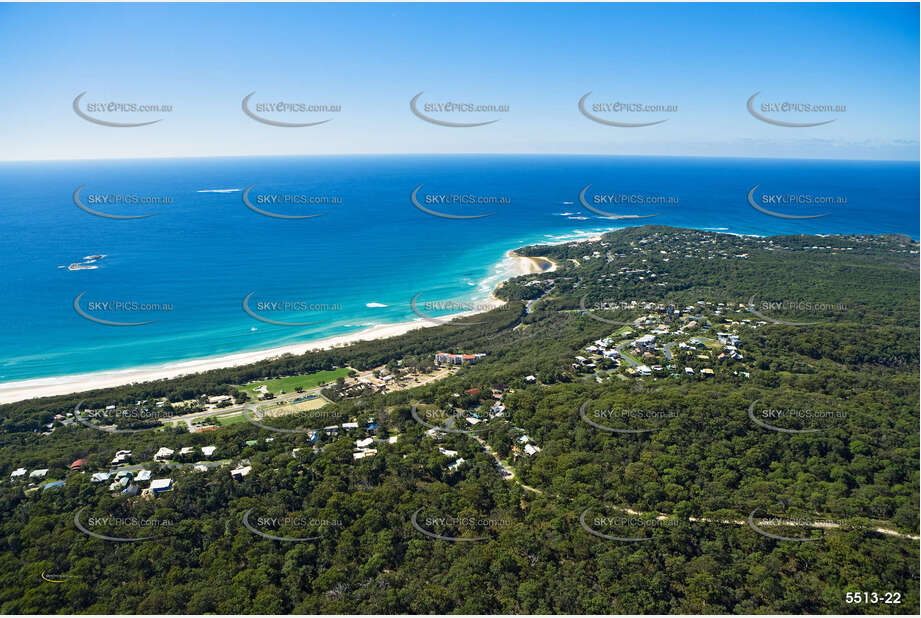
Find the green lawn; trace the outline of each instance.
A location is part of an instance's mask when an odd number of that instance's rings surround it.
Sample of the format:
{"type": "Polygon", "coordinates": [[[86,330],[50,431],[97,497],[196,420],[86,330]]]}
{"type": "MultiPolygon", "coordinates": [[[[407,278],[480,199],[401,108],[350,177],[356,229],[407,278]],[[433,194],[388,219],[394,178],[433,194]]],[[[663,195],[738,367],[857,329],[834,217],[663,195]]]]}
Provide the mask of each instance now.
{"type": "Polygon", "coordinates": [[[323,371],[301,376],[294,376],[257,382],[253,382],[239,388],[246,391],[248,393],[253,394],[253,389],[263,385],[267,387],[271,393],[278,395],[282,389],[287,393],[293,393],[296,387],[300,386],[306,390],[326,383],[333,382],[340,377],[347,377],[350,370],[346,368],[342,368],[329,371],[323,371]]]}
{"type": "Polygon", "coordinates": [[[631,360],[638,364],[643,364],[641,360],[637,358],[632,354],[629,353],[625,350],[620,350],[620,354],[621,356],[631,360]]]}
{"type": "Polygon", "coordinates": [[[220,417],[215,417],[216,424],[223,427],[229,425],[245,422],[248,422],[242,412],[237,413],[237,414],[220,417]]]}

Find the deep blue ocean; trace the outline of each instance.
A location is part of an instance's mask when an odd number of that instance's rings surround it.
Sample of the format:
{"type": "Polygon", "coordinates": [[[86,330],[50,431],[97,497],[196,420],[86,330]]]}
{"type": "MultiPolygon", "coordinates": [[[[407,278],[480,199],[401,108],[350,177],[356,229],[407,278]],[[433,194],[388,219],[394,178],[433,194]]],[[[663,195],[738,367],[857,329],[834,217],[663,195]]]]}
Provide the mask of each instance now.
{"type": "MultiPolygon", "coordinates": [[[[444,155],[440,156],[355,156],[0,163],[0,215],[4,224],[0,241],[0,321],[0,382],[151,365],[304,342],[381,324],[414,320],[409,300],[418,294],[419,307],[430,301],[472,302],[483,298],[507,273],[501,265],[505,251],[531,243],[554,242],[632,225],[654,223],[743,234],[836,233],[899,233],[919,238],[918,163],[649,157],[444,155]],[[757,185],[757,195],[831,196],[837,200],[824,206],[759,201],[766,209],[787,214],[831,214],[817,219],[786,219],[765,214],[750,206],[746,195],[757,185]],[[658,214],[650,219],[609,219],[581,206],[579,194],[590,183],[585,197],[594,208],[617,214],[658,214]],[[74,191],[81,186],[80,203],[98,212],[121,215],[158,213],[148,218],[121,220],[92,215],[75,205],[74,191]],[[275,321],[315,322],[301,327],[262,322],[242,311],[242,299],[251,293],[249,308],[275,321]],[[73,300],[82,293],[78,306],[89,315],[112,321],[154,323],[129,327],[103,325],[78,315],[73,300]],[[172,200],[161,204],[101,203],[102,195],[172,200]],[[418,186],[417,202],[434,212],[465,216],[494,213],[490,216],[465,220],[436,217],[415,207],[409,197],[418,186]],[[249,186],[249,203],[269,213],[287,215],[324,214],[310,219],[282,219],[253,212],[241,198],[249,186]],[[333,309],[277,311],[269,302],[327,305],[333,309]],[[111,310],[115,302],[161,304],[160,311],[111,310]],[[84,270],[68,270],[66,266],[96,254],[106,255],[84,270]],[[331,198],[342,203],[303,204],[303,197],[331,198]],[[614,201],[595,201],[595,196],[618,196],[614,201]]],[[[450,311],[425,308],[434,317],[450,311]]]]}

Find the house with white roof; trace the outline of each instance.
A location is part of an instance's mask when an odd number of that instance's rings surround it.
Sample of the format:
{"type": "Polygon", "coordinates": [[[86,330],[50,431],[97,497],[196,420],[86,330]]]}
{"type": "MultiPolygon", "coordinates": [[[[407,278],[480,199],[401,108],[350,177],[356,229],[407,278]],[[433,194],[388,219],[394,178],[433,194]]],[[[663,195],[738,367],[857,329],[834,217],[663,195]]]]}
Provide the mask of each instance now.
{"type": "Polygon", "coordinates": [[[375,449],[363,449],[353,453],[353,459],[358,460],[370,456],[376,455],[378,451],[375,449]]]}
{"type": "Polygon", "coordinates": [[[654,347],[656,340],[656,336],[652,334],[648,334],[639,338],[634,341],[634,345],[639,348],[644,349],[649,349],[654,347]]]}
{"type": "Polygon", "coordinates": [[[530,443],[525,445],[524,451],[527,455],[532,456],[542,450],[538,447],[530,443]]]}
{"type": "Polygon", "coordinates": [[[205,457],[211,457],[214,453],[216,449],[216,446],[205,446],[200,448],[202,452],[205,457]]]}
{"type": "Polygon", "coordinates": [[[439,452],[443,455],[447,456],[452,457],[456,456],[458,453],[457,451],[446,449],[439,447],[439,452]]]}
{"type": "Polygon", "coordinates": [[[161,447],[153,457],[154,461],[158,461],[167,459],[173,455],[175,451],[166,447],[161,447]]]}
{"type": "Polygon", "coordinates": [[[21,477],[25,475],[27,471],[25,468],[18,468],[11,473],[11,478],[17,478],[21,477]]]}
{"type": "Polygon", "coordinates": [[[369,438],[362,439],[356,441],[356,445],[359,449],[363,449],[371,445],[374,441],[374,439],[369,437],[369,438]]]}
{"type": "Polygon", "coordinates": [[[149,486],[149,490],[154,494],[158,494],[172,489],[172,479],[166,478],[168,479],[156,479],[151,481],[149,486]]]}
{"type": "Polygon", "coordinates": [[[148,481],[151,479],[152,471],[144,469],[139,471],[135,477],[135,481],[148,481]]]}
{"type": "Polygon", "coordinates": [[[458,469],[459,467],[465,463],[465,460],[462,458],[460,458],[448,466],[448,470],[454,471],[458,469]]]}
{"type": "Polygon", "coordinates": [[[105,472],[98,472],[93,474],[91,478],[91,482],[95,483],[108,481],[112,474],[105,472]]]}
{"type": "Polygon", "coordinates": [[[29,476],[31,478],[44,478],[48,471],[48,469],[36,469],[31,472],[29,476]]]}
{"type": "Polygon", "coordinates": [[[230,471],[231,477],[235,480],[241,480],[251,472],[253,466],[243,466],[230,471]]]}

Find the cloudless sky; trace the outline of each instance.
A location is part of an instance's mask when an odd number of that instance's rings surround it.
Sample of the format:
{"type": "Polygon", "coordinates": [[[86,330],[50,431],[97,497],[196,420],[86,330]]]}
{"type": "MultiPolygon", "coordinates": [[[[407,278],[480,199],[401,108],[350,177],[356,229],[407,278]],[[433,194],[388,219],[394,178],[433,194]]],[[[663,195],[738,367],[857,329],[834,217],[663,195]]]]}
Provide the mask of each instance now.
{"type": "Polygon", "coordinates": [[[582,153],[919,160],[919,4],[0,4],[1,160],[194,156],[375,153],[582,153]],[[243,114],[240,99],[256,90],[253,102],[286,101],[342,105],[341,113],[266,116],[287,121],[335,120],[313,128],[278,128],[258,123],[243,114]],[[84,101],[172,104],[172,113],[99,115],[117,121],[164,119],[156,125],[128,129],[97,126],[78,117],[71,107],[75,97],[86,90],[84,101]],[[846,112],[775,117],[801,122],[837,119],[821,127],[789,128],[763,123],[747,113],[746,100],[757,91],[764,102],[794,101],[848,106],[846,112]],[[409,100],[422,90],[427,102],[448,101],[509,105],[509,113],[430,115],[452,121],[501,120],[480,128],[449,128],[424,122],[410,112],[409,100]],[[669,120],[653,127],[615,128],[593,122],[578,112],[577,101],[591,90],[590,102],[621,101],[678,106],[678,112],[604,116],[621,121],[669,120]]]}

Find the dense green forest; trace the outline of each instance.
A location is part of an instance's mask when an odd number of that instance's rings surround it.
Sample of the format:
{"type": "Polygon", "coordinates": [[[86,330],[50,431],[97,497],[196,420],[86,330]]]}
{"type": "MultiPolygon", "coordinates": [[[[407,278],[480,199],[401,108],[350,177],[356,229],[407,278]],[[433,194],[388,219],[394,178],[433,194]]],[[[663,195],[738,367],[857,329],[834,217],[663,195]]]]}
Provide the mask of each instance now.
{"type": "Polygon", "coordinates": [[[744,237],[658,226],[641,226],[607,234],[597,241],[521,248],[517,254],[549,257],[556,270],[512,279],[496,292],[508,305],[475,320],[422,329],[391,338],[174,379],[0,405],[0,613],[844,613],[918,614],[919,608],[919,244],[898,236],[744,237]],[[156,425],[121,425],[145,431],[114,433],[54,418],[82,409],[165,399],[172,403],[227,393],[240,400],[237,384],[342,367],[431,372],[436,351],[487,355],[443,378],[411,389],[348,396],[333,384],[321,423],[315,411],[274,418],[275,432],[243,421],[203,433],[156,425]],[[123,495],[91,480],[122,449],[173,488],[153,497],[123,495]],[[152,461],[158,449],[209,446],[229,465],[205,470],[152,461]],[[605,337],[622,350],[586,364],[573,360],[605,337]],[[454,415],[463,430],[435,432],[419,420],[454,415]],[[347,419],[358,422],[359,430],[328,435],[321,428],[347,419]],[[49,470],[42,482],[9,476],[19,468],[49,470]],[[374,438],[375,455],[355,458],[355,440],[374,438]],[[657,345],[632,351],[636,336],[658,331],[657,345]],[[848,592],[878,593],[878,603],[847,603],[848,592]],[[632,355],[661,371],[638,375],[626,358],[632,355]],[[234,480],[228,470],[249,465],[252,473],[234,480]],[[823,411],[820,417],[795,417],[789,411],[823,411]],[[67,469],[80,458],[88,459],[81,472],[67,469]],[[502,415],[486,414],[501,402],[502,415]]]}

